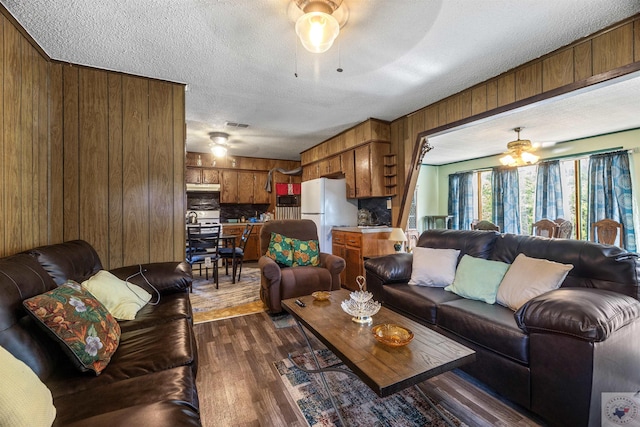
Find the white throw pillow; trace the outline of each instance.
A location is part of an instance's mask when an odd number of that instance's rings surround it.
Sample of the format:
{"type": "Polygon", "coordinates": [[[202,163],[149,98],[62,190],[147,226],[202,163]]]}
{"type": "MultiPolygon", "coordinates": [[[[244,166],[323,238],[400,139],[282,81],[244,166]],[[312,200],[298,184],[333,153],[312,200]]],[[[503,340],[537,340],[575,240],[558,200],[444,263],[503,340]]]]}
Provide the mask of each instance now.
{"type": "Polygon", "coordinates": [[[56,416],[56,410],[53,404],[52,396],[49,390],[28,366],[5,349],[0,347],[0,403],[0,426],[29,427],[51,426],[56,416]]]}
{"type": "Polygon", "coordinates": [[[108,271],[102,270],[81,284],[86,289],[99,301],[104,305],[114,318],[121,320],[133,320],[140,309],[150,301],[151,295],[140,287],[132,283],[123,281],[108,271]]]}
{"type": "Polygon", "coordinates": [[[514,261],[505,275],[498,289],[497,302],[502,305],[510,308],[515,311],[519,309],[527,301],[537,296],[559,287],[573,266],[542,259],[531,258],[523,254],[519,254],[514,261]]]}
{"type": "Polygon", "coordinates": [[[454,280],[458,258],[460,251],[455,249],[440,249],[416,247],[413,250],[412,272],[409,284],[413,285],[433,287],[444,287],[452,284],[454,280]]]}

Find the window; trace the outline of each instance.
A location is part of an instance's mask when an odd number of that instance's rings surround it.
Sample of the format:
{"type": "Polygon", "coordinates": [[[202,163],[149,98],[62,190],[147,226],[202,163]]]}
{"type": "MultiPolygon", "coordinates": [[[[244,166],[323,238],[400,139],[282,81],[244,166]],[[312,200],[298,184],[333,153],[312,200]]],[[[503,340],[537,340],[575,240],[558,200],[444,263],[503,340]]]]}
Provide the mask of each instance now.
{"type": "MultiPolygon", "coordinates": [[[[573,238],[584,240],[588,239],[588,157],[560,161],[560,165],[562,177],[563,199],[565,218],[574,224],[573,238]]],[[[519,167],[518,171],[519,179],[521,229],[523,234],[530,234],[534,220],[534,212],[537,170],[537,165],[519,167]]],[[[492,201],[491,170],[482,170],[475,172],[474,199],[475,204],[474,215],[476,219],[492,221],[492,201]]]]}

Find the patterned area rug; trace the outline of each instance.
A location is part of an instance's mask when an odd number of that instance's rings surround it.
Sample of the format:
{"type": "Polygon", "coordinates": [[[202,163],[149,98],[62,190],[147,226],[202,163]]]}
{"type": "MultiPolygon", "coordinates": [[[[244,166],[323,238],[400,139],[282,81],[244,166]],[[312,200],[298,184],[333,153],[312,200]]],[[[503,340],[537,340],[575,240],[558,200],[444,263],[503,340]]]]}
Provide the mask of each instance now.
{"type": "MultiPolygon", "coordinates": [[[[370,427],[374,426],[405,427],[444,426],[448,425],[420,394],[415,388],[411,387],[386,398],[380,398],[365,384],[351,375],[330,372],[325,374],[329,387],[341,411],[341,415],[349,426],[370,427]]],[[[340,424],[318,374],[308,374],[296,368],[288,358],[274,363],[292,399],[300,409],[310,427],[327,427],[340,424]]],[[[322,367],[329,366],[347,369],[334,354],[326,349],[316,351],[322,367]]],[[[310,353],[293,357],[296,363],[308,369],[315,369],[315,363],[310,353]]],[[[437,405],[455,426],[467,426],[441,406],[437,405]]]]}
{"type": "Polygon", "coordinates": [[[192,290],[190,297],[196,323],[255,312],[265,311],[259,297],[260,281],[260,269],[254,266],[245,264],[242,270],[241,281],[233,284],[231,274],[226,275],[223,266],[219,270],[219,286],[217,290],[210,270],[208,280],[204,275],[204,269],[200,277],[197,266],[193,272],[194,276],[192,290]]]}

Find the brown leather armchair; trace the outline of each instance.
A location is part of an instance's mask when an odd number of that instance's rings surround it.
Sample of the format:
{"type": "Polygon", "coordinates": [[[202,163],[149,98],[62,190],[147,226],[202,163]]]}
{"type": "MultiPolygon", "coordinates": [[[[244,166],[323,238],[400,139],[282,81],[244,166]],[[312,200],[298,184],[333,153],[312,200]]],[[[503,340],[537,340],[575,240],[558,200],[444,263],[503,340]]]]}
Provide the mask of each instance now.
{"type": "Polygon", "coordinates": [[[320,253],[320,266],[312,266],[281,267],[272,259],[263,255],[267,252],[272,232],[279,233],[287,237],[303,240],[309,240],[318,239],[316,224],[310,220],[275,220],[264,223],[260,233],[260,247],[262,256],[259,260],[259,267],[261,271],[261,283],[260,294],[261,298],[271,313],[278,313],[282,311],[281,300],[307,295],[320,290],[339,290],[341,285],[339,276],[345,267],[345,261],[340,257],[325,253],[320,253]]]}

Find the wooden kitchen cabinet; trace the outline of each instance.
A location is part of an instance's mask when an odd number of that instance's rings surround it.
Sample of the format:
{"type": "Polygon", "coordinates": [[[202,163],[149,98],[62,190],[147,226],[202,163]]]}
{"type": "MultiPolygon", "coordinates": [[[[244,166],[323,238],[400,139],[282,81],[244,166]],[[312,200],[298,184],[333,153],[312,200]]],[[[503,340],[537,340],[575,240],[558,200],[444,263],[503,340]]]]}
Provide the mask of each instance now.
{"type": "Polygon", "coordinates": [[[341,157],[340,155],[336,155],[334,156],[329,158],[328,161],[328,174],[331,175],[337,174],[341,172],[342,170],[341,161],[341,157]]]}
{"type": "Polygon", "coordinates": [[[214,169],[209,168],[191,167],[186,167],[186,183],[201,184],[220,184],[219,175],[219,171],[214,169]]]}
{"type": "Polygon", "coordinates": [[[372,142],[358,147],[354,150],[356,198],[382,197],[387,196],[384,177],[384,156],[389,153],[389,143],[372,142]]]}
{"type": "Polygon", "coordinates": [[[369,145],[364,145],[354,149],[355,169],[355,185],[356,187],[355,192],[357,198],[362,198],[371,197],[372,192],[371,185],[371,172],[370,149],[369,145]]]}
{"type": "MultiPolygon", "coordinates": [[[[261,256],[260,252],[259,237],[262,225],[261,223],[255,223],[253,227],[246,244],[244,254],[244,261],[257,261],[261,256]]],[[[236,246],[239,247],[242,233],[244,231],[246,224],[223,224],[223,234],[234,235],[236,236],[236,246]]]]}
{"type": "Polygon", "coordinates": [[[357,276],[364,276],[364,261],[362,251],[362,239],[363,235],[359,233],[353,233],[345,233],[345,260],[346,264],[345,273],[345,281],[344,286],[351,291],[360,290],[356,282],[357,276]]]}
{"type": "Polygon", "coordinates": [[[341,278],[342,287],[346,288],[352,291],[359,290],[356,280],[357,276],[365,276],[364,259],[389,254],[394,253],[393,242],[388,239],[391,231],[376,231],[372,232],[332,230],[332,253],[345,259],[346,266],[341,278]]]}
{"type": "Polygon", "coordinates": [[[268,172],[254,172],[253,200],[254,204],[270,204],[270,193],[267,192],[265,188],[267,182],[268,176],[268,172]]]}
{"type": "Polygon", "coordinates": [[[354,150],[348,150],[340,155],[341,159],[341,163],[342,171],[345,175],[346,187],[347,198],[355,198],[356,196],[355,168],[354,150]]]}
{"type": "Polygon", "coordinates": [[[250,204],[270,204],[270,194],[265,190],[268,174],[267,172],[239,171],[234,171],[222,170],[220,203],[227,203],[250,204]]]}
{"type": "Polygon", "coordinates": [[[219,171],[214,169],[207,168],[203,168],[201,173],[202,175],[202,183],[205,184],[218,184],[220,183],[219,176],[219,171]]]}
{"type": "MultiPolygon", "coordinates": [[[[332,254],[336,255],[346,260],[345,235],[345,233],[341,231],[332,231],[332,254]]],[[[341,284],[346,284],[346,267],[340,274],[340,280],[341,284]]]]}
{"type": "Polygon", "coordinates": [[[202,180],[202,173],[200,168],[192,168],[188,167],[186,168],[186,172],[185,179],[186,183],[195,184],[200,184],[202,180]]]}
{"type": "Polygon", "coordinates": [[[220,181],[221,186],[220,197],[220,203],[238,203],[238,172],[230,170],[222,170],[220,176],[220,181]]]}
{"type": "Polygon", "coordinates": [[[254,174],[253,172],[246,172],[238,172],[237,197],[237,203],[245,204],[249,204],[253,203],[254,174]]]}

